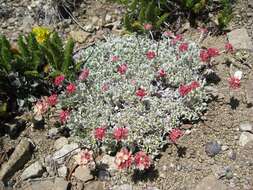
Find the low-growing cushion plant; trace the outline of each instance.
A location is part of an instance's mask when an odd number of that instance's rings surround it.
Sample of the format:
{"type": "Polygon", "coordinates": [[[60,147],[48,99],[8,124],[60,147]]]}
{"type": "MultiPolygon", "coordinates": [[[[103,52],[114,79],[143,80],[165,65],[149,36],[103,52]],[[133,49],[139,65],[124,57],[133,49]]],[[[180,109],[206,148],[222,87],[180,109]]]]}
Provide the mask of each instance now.
{"type": "Polygon", "coordinates": [[[144,37],[138,37],[134,35],[122,37],[108,37],[105,42],[100,42],[95,45],[84,50],[76,59],[85,60],[83,70],[78,80],[75,85],[71,84],[71,88],[67,88],[67,91],[60,96],[59,104],[57,106],[59,110],[63,110],[60,115],[61,123],[71,129],[72,135],[77,136],[80,141],[87,148],[94,150],[103,150],[110,154],[114,154],[122,148],[126,148],[133,153],[140,151],[145,152],[153,157],[159,155],[162,147],[170,141],[174,142],[181,133],[177,130],[175,135],[168,139],[168,135],[175,129],[179,128],[183,122],[189,122],[198,120],[207,106],[208,95],[205,91],[205,80],[202,76],[201,69],[203,65],[200,61],[199,56],[200,49],[196,43],[186,41],[180,36],[169,38],[164,37],[161,41],[157,42],[144,37]]]}

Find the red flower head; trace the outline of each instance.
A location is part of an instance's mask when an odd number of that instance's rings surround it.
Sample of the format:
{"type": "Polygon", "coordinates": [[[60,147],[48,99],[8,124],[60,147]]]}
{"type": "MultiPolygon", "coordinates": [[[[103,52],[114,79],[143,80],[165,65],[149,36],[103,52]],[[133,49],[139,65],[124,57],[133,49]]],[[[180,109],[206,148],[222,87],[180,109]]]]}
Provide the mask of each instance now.
{"type": "Polygon", "coordinates": [[[210,60],[210,56],[207,50],[201,50],[200,53],[200,58],[202,62],[206,62],[210,60]]]}
{"type": "Polygon", "coordinates": [[[226,43],[225,46],[225,51],[228,53],[234,53],[234,48],[231,43],[226,43]]]}
{"type": "Polygon", "coordinates": [[[192,90],[196,89],[196,88],[200,87],[200,85],[198,81],[194,81],[192,82],[191,82],[190,86],[192,90]]]}
{"type": "Polygon", "coordinates": [[[85,149],[86,150],[81,150],[77,156],[76,160],[77,162],[77,164],[81,165],[85,165],[89,163],[89,162],[93,160],[93,152],[91,150],[85,149]]]}
{"type": "Polygon", "coordinates": [[[70,114],[69,111],[66,110],[62,110],[60,113],[59,118],[60,116],[60,122],[63,124],[65,124],[69,118],[70,114]]]}
{"type": "Polygon", "coordinates": [[[79,76],[79,80],[82,81],[87,79],[89,75],[90,72],[89,69],[85,68],[85,70],[84,68],[79,76]]]}
{"type": "Polygon", "coordinates": [[[105,92],[109,90],[109,85],[110,84],[104,83],[101,88],[102,92],[105,92]]]}
{"type": "Polygon", "coordinates": [[[208,48],[207,51],[210,57],[215,57],[219,55],[220,54],[218,49],[216,48],[208,48]]]}
{"type": "Polygon", "coordinates": [[[190,85],[180,85],[179,90],[180,97],[181,95],[182,97],[185,96],[190,92],[191,92],[192,89],[190,85]]]}
{"type": "Polygon", "coordinates": [[[102,141],[103,140],[105,136],[106,128],[104,127],[100,127],[95,129],[95,134],[94,135],[96,139],[97,140],[102,141]]]}
{"type": "Polygon", "coordinates": [[[55,77],[54,81],[54,85],[59,86],[61,85],[65,78],[64,75],[60,75],[56,77],[55,77]]]}
{"type": "Polygon", "coordinates": [[[117,56],[112,56],[111,60],[112,62],[116,62],[119,61],[119,57],[117,56]]]}
{"type": "Polygon", "coordinates": [[[230,87],[230,88],[235,89],[240,88],[241,80],[239,78],[232,76],[234,77],[230,77],[228,80],[230,87]]]}
{"type": "Polygon", "coordinates": [[[118,141],[119,141],[123,139],[126,139],[128,135],[128,129],[126,128],[116,128],[113,133],[113,135],[117,142],[118,141]]]}
{"type": "Polygon", "coordinates": [[[179,51],[184,52],[188,50],[188,43],[181,43],[179,47],[179,51]]]}
{"type": "Polygon", "coordinates": [[[171,42],[173,46],[174,45],[179,41],[182,41],[183,39],[183,35],[179,34],[177,35],[176,35],[174,39],[173,38],[171,42]]]}
{"type": "Polygon", "coordinates": [[[135,164],[138,169],[141,170],[148,169],[150,167],[151,163],[150,157],[144,152],[142,151],[140,151],[136,153],[134,159],[135,164]]]}
{"type": "Polygon", "coordinates": [[[153,25],[149,23],[145,23],[147,24],[144,24],[144,29],[149,31],[150,30],[154,29],[153,28],[153,25]]]}
{"type": "Polygon", "coordinates": [[[57,94],[52,94],[52,95],[48,97],[47,101],[50,106],[55,106],[57,103],[58,98],[57,94]]]}
{"type": "Polygon", "coordinates": [[[140,97],[141,99],[148,94],[146,92],[145,89],[141,88],[140,88],[136,91],[136,96],[140,97]]]}
{"type": "Polygon", "coordinates": [[[119,74],[124,75],[126,72],[128,68],[127,64],[121,64],[123,65],[119,65],[117,71],[119,74]]]}
{"type": "Polygon", "coordinates": [[[133,159],[131,152],[130,152],[125,148],[123,148],[120,150],[121,151],[116,154],[115,163],[117,165],[118,169],[126,169],[130,167],[132,163],[133,159]]]}
{"type": "Polygon", "coordinates": [[[178,139],[183,135],[183,133],[180,129],[174,128],[173,128],[170,133],[169,136],[169,138],[174,144],[177,140],[178,139]]]}
{"type": "Polygon", "coordinates": [[[70,83],[66,88],[68,94],[72,94],[73,93],[76,91],[76,86],[72,83],[70,83]]]}
{"type": "Polygon", "coordinates": [[[147,59],[150,60],[154,59],[156,55],[154,51],[149,50],[146,54],[147,59]]]}
{"type": "Polygon", "coordinates": [[[160,69],[158,72],[158,76],[162,78],[166,76],[166,73],[164,69],[160,69]]]}

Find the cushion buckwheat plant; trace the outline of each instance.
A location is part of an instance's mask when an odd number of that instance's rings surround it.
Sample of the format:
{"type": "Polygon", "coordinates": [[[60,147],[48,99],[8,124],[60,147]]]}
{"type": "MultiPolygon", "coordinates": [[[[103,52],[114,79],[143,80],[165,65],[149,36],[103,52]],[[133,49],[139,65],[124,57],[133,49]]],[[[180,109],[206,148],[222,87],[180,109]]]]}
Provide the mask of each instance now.
{"type": "MultiPolygon", "coordinates": [[[[63,93],[60,98],[61,103],[57,105],[58,109],[69,110],[69,119],[63,124],[71,129],[72,135],[77,136],[86,148],[94,150],[100,148],[108,153],[116,153],[122,148],[126,148],[133,156],[137,157],[137,167],[146,168],[150,165],[147,155],[153,158],[159,154],[162,147],[170,141],[168,137],[173,129],[177,129],[185,121],[197,121],[206,108],[206,102],[208,97],[205,91],[205,80],[202,76],[200,71],[203,65],[200,61],[199,54],[200,50],[196,44],[182,39],[178,40],[164,37],[161,41],[157,42],[144,37],[138,37],[134,36],[116,37],[110,37],[104,42],[100,42],[95,45],[84,50],[76,59],[85,60],[84,71],[79,78],[76,82],[76,87],[74,93],[63,93]],[[141,165],[140,161],[144,160],[145,164],[141,165]],[[141,154],[136,155],[139,151],[141,154]]],[[[180,136],[173,136],[173,142],[180,136]]]]}

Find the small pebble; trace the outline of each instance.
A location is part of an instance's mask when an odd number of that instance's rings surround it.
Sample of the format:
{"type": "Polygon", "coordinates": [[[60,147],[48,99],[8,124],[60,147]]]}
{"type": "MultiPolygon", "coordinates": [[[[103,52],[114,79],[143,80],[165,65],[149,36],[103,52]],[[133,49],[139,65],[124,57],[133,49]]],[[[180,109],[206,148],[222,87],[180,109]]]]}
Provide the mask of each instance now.
{"type": "Polygon", "coordinates": [[[228,155],[229,159],[234,160],[236,160],[236,152],[235,152],[232,150],[228,152],[228,155]]]}
{"type": "Polygon", "coordinates": [[[221,145],[216,142],[218,141],[213,141],[206,143],[205,147],[205,151],[208,156],[213,157],[218,154],[220,153],[221,149],[221,145]]]}

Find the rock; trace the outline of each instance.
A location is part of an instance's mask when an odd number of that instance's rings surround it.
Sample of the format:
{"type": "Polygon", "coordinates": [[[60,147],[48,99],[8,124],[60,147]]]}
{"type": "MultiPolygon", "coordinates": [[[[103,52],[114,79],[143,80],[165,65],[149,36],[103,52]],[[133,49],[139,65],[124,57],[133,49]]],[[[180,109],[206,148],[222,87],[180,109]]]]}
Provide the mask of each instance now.
{"type": "Polygon", "coordinates": [[[212,157],[218,154],[219,154],[219,153],[221,150],[221,145],[216,142],[217,141],[214,141],[206,143],[205,147],[205,151],[208,156],[212,157]]]}
{"type": "Polygon", "coordinates": [[[81,166],[77,167],[74,173],[74,175],[77,179],[82,181],[85,182],[92,180],[94,178],[93,175],[90,174],[90,169],[88,167],[84,166],[81,166]]]}
{"type": "Polygon", "coordinates": [[[242,28],[231,31],[227,34],[229,42],[232,44],[235,49],[251,50],[252,52],[253,48],[253,45],[251,40],[247,32],[246,28],[242,28]]]}
{"type": "Polygon", "coordinates": [[[240,124],[240,131],[246,132],[250,132],[253,133],[253,127],[252,123],[247,121],[248,122],[244,122],[240,124]]]}
{"type": "Polygon", "coordinates": [[[224,184],[215,178],[215,177],[211,175],[206,177],[196,186],[195,190],[228,190],[228,189],[225,184],[224,184]]]}
{"type": "Polygon", "coordinates": [[[93,181],[95,182],[88,183],[84,188],[84,190],[104,190],[103,183],[99,181],[93,181]]]}
{"type": "Polygon", "coordinates": [[[229,149],[230,148],[226,145],[222,145],[221,148],[222,151],[225,151],[229,149]]]}
{"type": "Polygon", "coordinates": [[[56,140],[54,144],[54,148],[57,150],[61,149],[64,145],[68,144],[68,139],[65,137],[60,137],[60,138],[56,140]]]}
{"type": "Polygon", "coordinates": [[[104,170],[99,170],[98,175],[99,180],[104,181],[106,181],[110,179],[110,173],[108,171],[104,170]]]}
{"type": "Polygon", "coordinates": [[[231,167],[229,166],[224,166],[226,167],[221,166],[217,166],[215,165],[212,169],[212,170],[214,174],[217,179],[220,179],[227,176],[228,173],[232,173],[231,167]]]}
{"type": "Polygon", "coordinates": [[[245,93],[246,96],[247,104],[249,104],[253,105],[253,84],[252,86],[253,82],[253,75],[250,75],[249,78],[246,83],[245,87],[245,91],[246,95],[245,93]]]}
{"type": "Polygon", "coordinates": [[[78,144],[74,143],[70,144],[68,144],[64,145],[61,149],[57,151],[53,154],[52,159],[58,163],[58,164],[62,164],[64,162],[65,158],[71,154],[75,154],[80,151],[78,144]]]}
{"type": "Polygon", "coordinates": [[[116,186],[112,189],[115,190],[133,190],[133,189],[132,185],[127,184],[123,184],[123,185],[116,186]]]}
{"type": "Polygon", "coordinates": [[[59,168],[58,169],[58,173],[59,177],[63,177],[64,179],[66,177],[68,172],[68,168],[64,165],[59,168]]]}
{"type": "Polygon", "coordinates": [[[228,158],[232,160],[236,160],[236,152],[235,152],[232,150],[231,149],[228,153],[228,158]]]}
{"type": "Polygon", "coordinates": [[[106,14],[105,19],[106,24],[113,22],[112,21],[112,16],[110,14],[106,14]]]}
{"type": "Polygon", "coordinates": [[[115,163],[115,157],[110,156],[108,155],[104,155],[101,160],[100,162],[102,163],[100,164],[105,166],[104,170],[105,169],[108,170],[112,176],[117,170],[117,167],[115,163]]]}
{"type": "Polygon", "coordinates": [[[21,176],[21,179],[24,180],[29,179],[27,178],[41,177],[44,171],[44,169],[42,165],[39,161],[37,161],[31,165],[27,168],[25,169],[21,176]]]}
{"type": "Polygon", "coordinates": [[[52,190],[54,187],[54,182],[50,180],[46,180],[44,181],[38,181],[34,182],[25,189],[29,190],[52,190]]]}
{"type": "Polygon", "coordinates": [[[65,190],[69,189],[69,182],[66,181],[62,178],[56,178],[54,179],[48,180],[44,180],[33,182],[30,184],[28,188],[25,189],[29,190],[65,190]]]}
{"type": "Polygon", "coordinates": [[[248,143],[242,148],[241,149],[238,154],[237,163],[239,163],[240,167],[245,167],[241,169],[252,168],[253,164],[253,141],[252,141],[248,143]]]}
{"type": "Polygon", "coordinates": [[[48,137],[53,139],[56,138],[59,132],[59,128],[51,128],[48,132],[48,137]]]}
{"type": "Polygon", "coordinates": [[[240,146],[244,146],[248,143],[252,141],[253,141],[253,134],[252,134],[248,132],[242,132],[242,133],[239,139],[239,144],[240,146]]]}
{"type": "Polygon", "coordinates": [[[69,186],[69,182],[66,181],[62,178],[56,178],[54,184],[54,190],[67,190],[69,186]]]}
{"type": "Polygon", "coordinates": [[[90,33],[86,32],[79,30],[81,31],[72,31],[70,32],[70,36],[72,37],[74,41],[81,43],[85,43],[90,35],[91,35],[90,33]]]}
{"type": "Polygon", "coordinates": [[[20,120],[14,119],[15,120],[10,123],[6,123],[4,127],[5,127],[5,132],[8,133],[11,138],[16,138],[23,129],[25,128],[26,124],[24,120],[20,120]]]}
{"type": "Polygon", "coordinates": [[[35,22],[33,18],[29,15],[30,16],[26,16],[23,18],[23,22],[22,27],[24,31],[25,32],[29,32],[34,24],[34,22],[35,22]]]}
{"type": "Polygon", "coordinates": [[[23,167],[28,161],[31,157],[33,148],[34,148],[32,144],[27,138],[23,138],[17,146],[11,156],[8,162],[2,165],[0,172],[0,182],[1,180],[5,182],[9,180],[14,174],[17,171],[23,167]]]}
{"type": "Polygon", "coordinates": [[[51,156],[52,155],[47,155],[49,156],[46,156],[44,161],[44,165],[46,169],[46,170],[50,176],[54,176],[56,172],[55,171],[55,166],[54,161],[51,156]]]}

